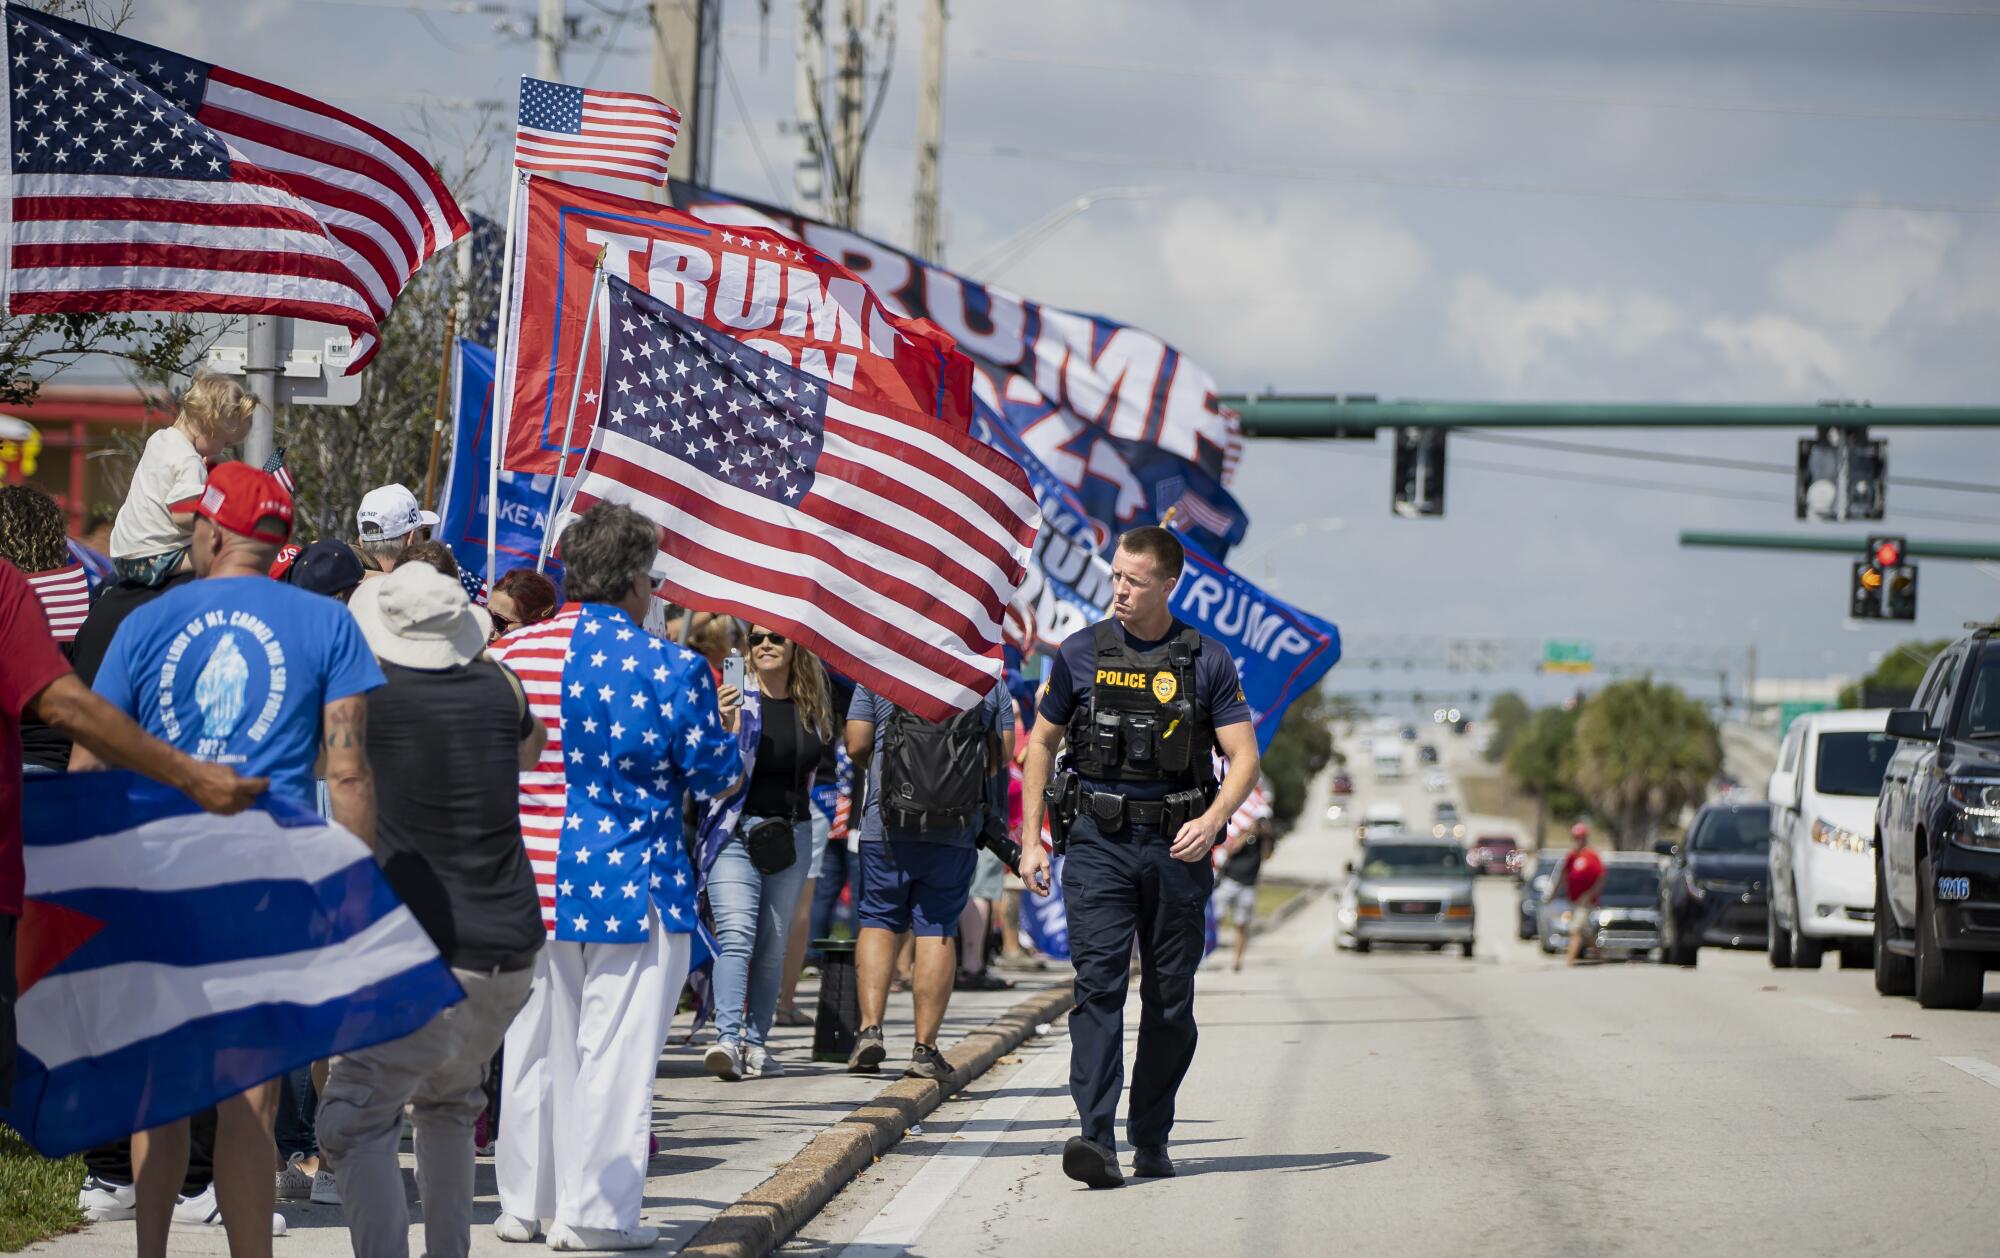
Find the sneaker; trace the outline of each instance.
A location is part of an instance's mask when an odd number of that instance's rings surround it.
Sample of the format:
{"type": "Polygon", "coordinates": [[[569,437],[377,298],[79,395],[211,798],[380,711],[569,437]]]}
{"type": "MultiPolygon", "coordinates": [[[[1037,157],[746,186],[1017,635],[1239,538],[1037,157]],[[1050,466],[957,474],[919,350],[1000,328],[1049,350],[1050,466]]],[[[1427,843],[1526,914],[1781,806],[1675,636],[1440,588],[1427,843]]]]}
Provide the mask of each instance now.
{"type": "Polygon", "coordinates": [[[627,1230],[599,1229],[557,1223],[552,1225],[547,1237],[547,1246],[553,1250],[573,1252],[595,1252],[644,1249],[652,1247],[658,1239],[658,1229],[642,1226],[627,1230]]]}
{"type": "Polygon", "coordinates": [[[754,1045],[743,1048],[743,1072],[746,1078],[772,1077],[784,1075],[785,1070],[782,1060],[765,1045],[754,1045]]]}
{"type": "Polygon", "coordinates": [[[847,1068],[850,1073],[875,1073],[886,1055],[886,1051],[881,1027],[877,1025],[860,1029],[855,1046],[850,1055],[847,1068]]]}
{"type": "Polygon", "coordinates": [[[905,1077],[926,1079],[942,1082],[951,1078],[953,1068],[934,1045],[920,1043],[913,1046],[911,1063],[904,1072],[905,1077]]]}
{"type": "Polygon", "coordinates": [[[337,1206],[342,1203],[334,1174],[324,1161],[313,1179],[310,1195],[311,1203],[337,1206]]]}
{"type": "Polygon", "coordinates": [[[1114,1150],[1077,1135],[1069,1139],[1065,1145],[1062,1157],[1062,1165],[1065,1175],[1094,1189],[1116,1188],[1123,1185],[1124,1181],[1114,1150]]]}
{"type": "Polygon", "coordinates": [[[173,1210],[172,1219],[175,1224],[202,1226],[215,1226],[220,1224],[221,1216],[212,1181],[201,1193],[193,1196],[180,1195],[173,1210]]]}
{"type": "Polygon", "coordinates": [[[302,1169],[300,1165],[304,1158],[304,1154],[293,1154],[288,1158],[286,1166],[275,1174],[276,1199],[282,1201],[296,1201],[309,1199],[314,1184],[314,1175],[302,1169]]]}
{"type": "Polygon", "coordinates": [[[500,1241],[511,1243],[531,1243],[540,1233],[539,1221],[525,1219],[501,1212],[493,1223],[493,1230],[500,1241]]]}
{"type": "Polygon", "coordinates": [[[724,1040],[708,1050],[704,1057],[704,1066],[719,1079],[730,1082],[739,1081],[743,1076],[743,1057],[738,1042],[731,1040],[724,1040]]]}
{"type": "Polygon", "coordinates": [[[78,1204],[86,1219],[93,1222],[104,1222],[129,1220],[136,1218],[136,1190],[133,1184],[118,1184],[89,1174],[82,1183],[78,1204]]]}

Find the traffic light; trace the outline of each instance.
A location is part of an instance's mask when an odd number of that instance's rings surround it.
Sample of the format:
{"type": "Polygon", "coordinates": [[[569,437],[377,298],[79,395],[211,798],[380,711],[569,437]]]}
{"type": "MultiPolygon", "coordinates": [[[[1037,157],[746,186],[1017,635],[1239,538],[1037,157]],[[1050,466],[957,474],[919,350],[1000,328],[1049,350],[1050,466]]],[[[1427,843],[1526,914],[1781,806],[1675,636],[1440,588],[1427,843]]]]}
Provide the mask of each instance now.
{"type": "Polygon", "coordinates": [[[1867,557],[1851,565],[1850,614],[1854,619],[1915,620],[1918,566],[1905,562],[1907,548],[1903,537],[1873,536],[1867,539],[1867,557]]]}
{"type": "Polygon", "coordinates": [[[1404,517],[1444,515],[1446,430],[1439,428],[1416,428],[1403,427],[1395,429],[1392,511],[1404,517]]]}
{"type": "Polygon", "coordinates": [[[1794,512],[1797,519],[1850,520],[1878,520],[1884,518],[1887,474],[1886,440],[1868,438],[1866,427],[1820,425],[1814,438],[1799,438],[1794,512]]]}
{"type": "Polygon", "coordinates": [[[1906,564],[1890,572],[1888,581],[1882,586],[1882,619],[1887,620],[1915,620],[1917,616],[1917,564],[1906,564]]]}

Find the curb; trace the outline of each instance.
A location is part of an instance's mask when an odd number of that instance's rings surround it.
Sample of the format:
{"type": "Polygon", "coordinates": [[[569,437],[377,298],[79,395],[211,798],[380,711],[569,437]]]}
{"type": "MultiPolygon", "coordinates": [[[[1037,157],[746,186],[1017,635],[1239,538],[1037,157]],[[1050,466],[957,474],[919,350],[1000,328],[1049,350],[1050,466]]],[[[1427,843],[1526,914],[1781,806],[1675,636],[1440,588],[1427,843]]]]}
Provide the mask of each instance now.
{"type": "Polygon", "coordinates": [[[1075,998],[1068,982],[1023,1000],[991,1023],[970,1031],[944,1054],[955,1070],[947,1083],[901,1078],[814,1139],[781,1169],[712,1218],[679,1252],[699,1258],[764,1258],[816,1214],[830,1200],[948,1096],[970,1084],[1033,1035],[1037,1026],[1070,1009],[1075,998]]]}

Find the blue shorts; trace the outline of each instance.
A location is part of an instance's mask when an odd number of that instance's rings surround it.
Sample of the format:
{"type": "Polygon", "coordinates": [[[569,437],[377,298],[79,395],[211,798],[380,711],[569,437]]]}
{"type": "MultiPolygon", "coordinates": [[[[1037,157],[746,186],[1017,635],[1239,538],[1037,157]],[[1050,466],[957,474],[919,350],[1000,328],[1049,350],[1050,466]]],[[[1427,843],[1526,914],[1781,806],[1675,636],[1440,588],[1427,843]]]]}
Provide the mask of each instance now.
{"type": "Polygon", "coordinates": [[[860,874],[857,918],[859,925],[899,932],[910,930],[919,936],[953,938],[957,934],[959,918],[967,905],[978,849],[923,841],[885,839],[860,841],[860,874]]]}

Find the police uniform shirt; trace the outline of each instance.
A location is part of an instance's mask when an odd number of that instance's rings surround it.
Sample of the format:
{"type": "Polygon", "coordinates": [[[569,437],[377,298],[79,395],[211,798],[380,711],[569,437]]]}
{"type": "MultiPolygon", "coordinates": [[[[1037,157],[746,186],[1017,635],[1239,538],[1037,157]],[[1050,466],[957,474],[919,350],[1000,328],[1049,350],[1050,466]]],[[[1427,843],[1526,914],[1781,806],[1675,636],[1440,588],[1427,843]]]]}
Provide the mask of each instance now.
{"type": "MultiPolygon", "coordinates": [[[[1067,725],[1075,709],[1089,702],[1090,691],[1097,683],[1097,664],[1094,627],[1085,627],[1066,638],[1049,668],[1047,681],[1037,708],[1039,718],[1067,725]]],[[[1234,662],[1224,645],[1204,634],[1194,663],[1196,702],[1209,713],[1211,729],[1252,721],[1234,662]]],[[[1133,782],[1103,783],[1085,779],[1087,789],[1110,791],[1138,800],[1158,800],[1180,788],[1181,784],[1166,782],[1133,782]]],[[[1116,626],[1129,647],[1142,653],[1157,650],[1188,626],[1175,619],[1164,636],[1153,640],[1140,639],[1127,631],[1122,624],[1116,626]]]]}

